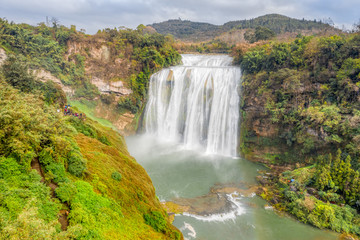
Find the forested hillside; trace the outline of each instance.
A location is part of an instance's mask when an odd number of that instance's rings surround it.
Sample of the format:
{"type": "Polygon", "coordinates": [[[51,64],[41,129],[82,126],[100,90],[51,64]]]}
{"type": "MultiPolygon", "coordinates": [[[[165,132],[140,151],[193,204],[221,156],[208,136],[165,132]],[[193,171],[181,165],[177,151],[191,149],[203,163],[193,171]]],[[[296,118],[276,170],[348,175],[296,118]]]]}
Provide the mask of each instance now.
{"type": "Polygon", "coordinates": [[[16,24],[0,19],[0,47],[4,49],[8,55],[15,54],[18,61],[26,64],[31,70],[45,70],[55,77],[64,90],[74,99],[83,99],[93,112],[97,105],[102,107],[102,103],[108,106],[112,103],[112,112],[116,113],[112,119],[114,123],[126,112],[137,113],[144,105],[150,74],[164,67],[179,63],[181,57],[172,46],[172,39],[157,33],[149,34],[143,31],[145,27],[141,24],[136,30],[126,29],[105,29],[92,36],[77,31],[75,26],[67,28],[54,22],[52,26],[41,23],[34,27],[26,24],[16,24]],[[111,84],[124,87],[120,88],[110,88],[111,84]],[[99,81],[105,89],[95,85],[99,81]]]}
{"type": "Polygon", "coordinates": [[[223,25],[225,29],[230,30],[234,28],[237,29],[255,29],[260,26],[265,27],[273,31],[277,34],[288,32],[298,32],[302,30],[311,30],[315,29],[318,30],[331,29],[333,22],[329,19],[324,22],[320,20],[307,20],[303,19],[301,20],[288,17],[278,14],[270,14],[262,16],[253,19],[236,21],[232,21],[228,22],[223,25]]]}
{"type": "Polygon", "coordinates": [[[300,33],[305,30],[310,32],[314,31],[333,30],[333,27],[328,23],[333,24],[329,19],[328,22],[323,22],[314,20],[312,21],[303,19],[301,20],[291,18],[277,14],[269,14],[252,19],[235,21],[228,22],[222,25],[216,25],[205,23],[193,22],[186,20],[170,20],[163,22],[150,25],[158,32],[164,34],[170,34],[179,39],[189,41],[209,41],[220,35],[233,30],[239,30],[243,29],[250,30],[254,30],[259,27],[265,28],[271,30],[275,34],[279,34],[287,32],[291,32],[300,33]]]}
{"type": "MultiPolygon", "coordinates": [[[[75,26],[70,29],[55,24],[51,27],[41,24],[35,27],[23,24],[17,25],[1,19],[0,32],[0,47],[6,50],[7,58],[2,64],[0,75],[0,239],[182,239],[182,235],[169,221],[166,213],[160,205],[150,178],[142,167],[128,153],[124,139],[119,133],[92,120],[75,107],[71,105],[71,113],[64,114],[64,104],[68,103],[62,88],[67,86],[76,91],[73,97],[92,99],[100,96],[99,90],[92,84],[86,68],[87,55],[77,54],[69,54],[70,42],[80,41],[93,38],[75,30],[75,26]],[[39,79],[35,70],[47,70],[62,81],[59,83],[44,79],[39,79]]],[[[165,38],[159,35],[145,35],[139,30],[125,30],[121,32],[105,30],[96,37],[108,45],[124,43],[129,55],[120,57],[133,62],[133,77],[129,76],[130,84],[133,94],[128,96],[129,101],[125,107],[131,109],[134,105],[133,100],[144,101],[148,78],[151,72],[179,60],[179,55],[165,42],[165,38]]],[[[124,49],[124,46],[117,46],[110,49],[124,49]]],[[[1,60],[5,59],[1,50],[1,60]]]]}
{"type": "Polygon", "coordinates": [[[360,133],[360,36],[358,32],[350,35],[336,35],[328,37],[301,37],[289,42],[275,42],[256,44],[252,46],[244,45],[234,48],[235,62],[241,66],[244,73],[243,89],[241,145],[240,150],[245,157],[271,165],[283,165],[287,171],[270,179],[261,179],[262,184],[271,187],[264,191],[262,196],[280,209],[286,209],[302,221],[321,228],[329,228],[339,232],[348,232],[360,235],[359,215],[360,197],[359,187],[360,133]]]}

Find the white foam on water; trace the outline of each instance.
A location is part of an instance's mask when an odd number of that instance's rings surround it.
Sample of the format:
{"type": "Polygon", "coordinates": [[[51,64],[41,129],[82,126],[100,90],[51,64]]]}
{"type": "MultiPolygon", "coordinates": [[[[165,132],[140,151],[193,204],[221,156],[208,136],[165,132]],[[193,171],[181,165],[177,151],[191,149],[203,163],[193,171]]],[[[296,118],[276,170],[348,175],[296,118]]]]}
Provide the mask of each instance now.
{"type": "Polygon", "coordinates": [[[264,208],[266,210],[273,210],[273,207],[270,205],[265,205],[264,208]]]}
{"type": "Polygon", "coordinates": [[[233,209],[228,212],[225,213],[213,214],[206,216],[196,215],[185,212],[181,215],[192,217],[198,220],[204,221],[207,222],[222,222],[230,220],[235,221],[236,217],[241,215],[245,213],[246,212],[244,207],[242,207],[241,203],[238,201],[241,199],[240,195],[236,192],[234,192],[230,194],[226,194],[226,197],[229,202],[231,202],[232,206],[233,209]]]}
{"type": "MultiPolygon", "coordinates": [[[[184,222],[184,226],[180,228],[180,231],[184,233],[187,230],[188,232],[186,234],[187,236],[186,237],[184,236],[184,238],[185,240],[196,239],[197,234],[196,233],[195,229],[188,223],[184,222]],[[191,238],[186,238],[189,237],[191,238]]],[[[184,235],[186,235],[184,234],[182,234],[184,235]]]]}
{"type": "Polygon", "coordinates": [[[256,195],[256,193],[252,193],[248,196],[251,198],[255,197],[256,195]]]}

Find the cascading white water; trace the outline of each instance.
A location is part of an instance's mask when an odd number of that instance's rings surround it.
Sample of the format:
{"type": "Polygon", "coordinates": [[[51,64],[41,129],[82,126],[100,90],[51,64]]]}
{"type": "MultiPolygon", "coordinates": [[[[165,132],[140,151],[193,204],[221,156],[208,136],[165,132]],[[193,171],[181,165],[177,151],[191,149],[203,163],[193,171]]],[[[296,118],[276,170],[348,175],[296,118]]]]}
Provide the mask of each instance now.
{"type": "Polygon", "coordinates": [[[194,149],[203,148],[207,153],[231,156],[236,156],[236,150],[238,135],[239,109],[239,92],[241,73],[238,67],[231,66],[232,58],[225,55],[182,55],[183,65],[164,69],[152,76],[150,80],[149,93],[149,97],[145,112],[144,124],[146,133],[156,134],[159,137],[174,141],[182,141],[187,148],[194,149]]]}

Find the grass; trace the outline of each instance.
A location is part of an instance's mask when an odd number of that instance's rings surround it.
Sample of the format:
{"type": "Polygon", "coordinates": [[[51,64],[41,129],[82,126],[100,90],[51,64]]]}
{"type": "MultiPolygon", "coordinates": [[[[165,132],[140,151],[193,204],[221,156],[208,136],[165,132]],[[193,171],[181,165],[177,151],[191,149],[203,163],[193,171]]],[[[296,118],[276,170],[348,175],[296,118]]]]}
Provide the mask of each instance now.
{"type": "Polygon", "coordinates": [[[101,125],[112,128],[112,129],[116,130],[116,129],[111,122],[105,119],[96,117],[94,112],[97,104],[95,101],[81,100],[69,100],[68,98],[68,102],[69,102],[71,106],[75,106],[78,110],[86,114],[88,118],[90,118],[100,123],[101,125]]]}
{"type": "MultiPolygon", "coordinates": [[[[85,180],[93,186],[96,192],[111,199],[116,199],[123,213],[123,218],[117,219],[118,223],[121,228],[108,231],[109,239],[167,239],[165,235],[154,231],[149,225],[144,224],[143,215],[149,212],[153,209],[161,209],[160,204],[155,196],[155,190],[149,177],[141,166],[132,158],[127,154],[126,147],[122,141],[123,139],[116,137],[117,134],[110,130],[104,129],[108,133],[107,137],[111,143],[111,146],[104,145],[97,140],[80,134],[76,138],[83,155],[87,160],[88,173],[85,180]],[[112,178],[112,174],[116,171],[122,175],[121,181],[117,181],[112,178]]],[[[173,229],[168,221],[166,229],[173,229]]]]}
{"type": "MultiPolygon", "coordinates": [[[[1,122],[0,133],[3,137],[0,148],[6,155],[0,155],[0,239],[177,239],[181,234],[169,221],[155,194],[155,190],[149,177],[143,168],[129,155],[124,138],[117,132],[90,118],[85,121],[56,112],[55,106],[46,106],[37,95],[20,93],[0,81],[1,122]],[[59,210],[63,208],[63,202],[67,205],[69,225],[66,231],[61,231],[58,219],[59,210]],[[38,158],[45,176],[45,182],[41,182],[41,177],[35,170],[31,170],[30,163],[33,158],[38,158]],[[48,186],[50,182],[58,184],[55,197],[51,198],[51,192],[48,186]],[[149,214],[155,215],[147,225],[145,219],[149,214]],[[118,173],[116,179],[112,178],[113,173],[118,173]],[[74,171],[70,171],[72,165],[74,171]],[[118,181],[121,174],[121,181],[118,181]]],[[[84,104],[87,109],[92,107],[84,104]]]]}

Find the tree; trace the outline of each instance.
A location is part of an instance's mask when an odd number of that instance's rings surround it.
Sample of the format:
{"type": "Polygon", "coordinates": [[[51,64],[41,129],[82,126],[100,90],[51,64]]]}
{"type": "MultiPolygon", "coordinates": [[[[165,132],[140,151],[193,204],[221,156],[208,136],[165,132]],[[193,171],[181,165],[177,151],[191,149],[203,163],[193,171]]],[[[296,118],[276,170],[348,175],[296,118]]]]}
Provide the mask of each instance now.
{"type": "Polygon", "coordinates": [[[255,33],[255,41],[266,40],[273,38],[275,36],[275,32],[269,29],[269,28],[258,26],[257,28],[256,26],[255,33]]]}
{"type": "Polygon", "coordinates": [[[58,27],[60,22],[56,17],[52,17],[51,20],[51,22],[53,26],[51,26],[55,29],[57,29],[57,27],[58,27]]]}
{"type": "Polygon", "coordinates": [[[9,56],[3,66],[2,70],[5,77],[5,80],[14,87],[21,90],[22,91],[26,92],[30,92],[34,89],[36,85],[36,81],[33,75],[28,72],[28,70],[27,66],[23,64],[14,56],[9,56]]]}
{"type": "Polygon", "coordinates": [[[139,33],[142,33],[143,31],[146,27],[145,25],[141,24],[136,27],[138,28],[136,28],[139,33]]]}
{"type": "Polygon", "coordinates": [[[255,42],[255,35],[254,30],[250,29],[248,29],[244,34],[244,39],[249,42],[251,43],[255,42]]]}
{"type": "Polygon", "coordinates": [[[338,186],[341,184],[342,180],[342,172],[344,165],[343,161],[341,161],[341,153],[342,153],[340,149],[338,149],[331,168],[331,175],[332,179],[337,187],[338,186]]]}
{"type": "Polygon", "coordinates": [[[326,188],[331,188],[332,182],[331,174],[330,169],[330,164],[331,158],[329,161],[329,158],[324,158],[324,156],[320,156],[318,159],[318,163],[316,168],[317,170],[315,174],[315,186],[318,190],[322,191],[328,189],[326,188]]]}

